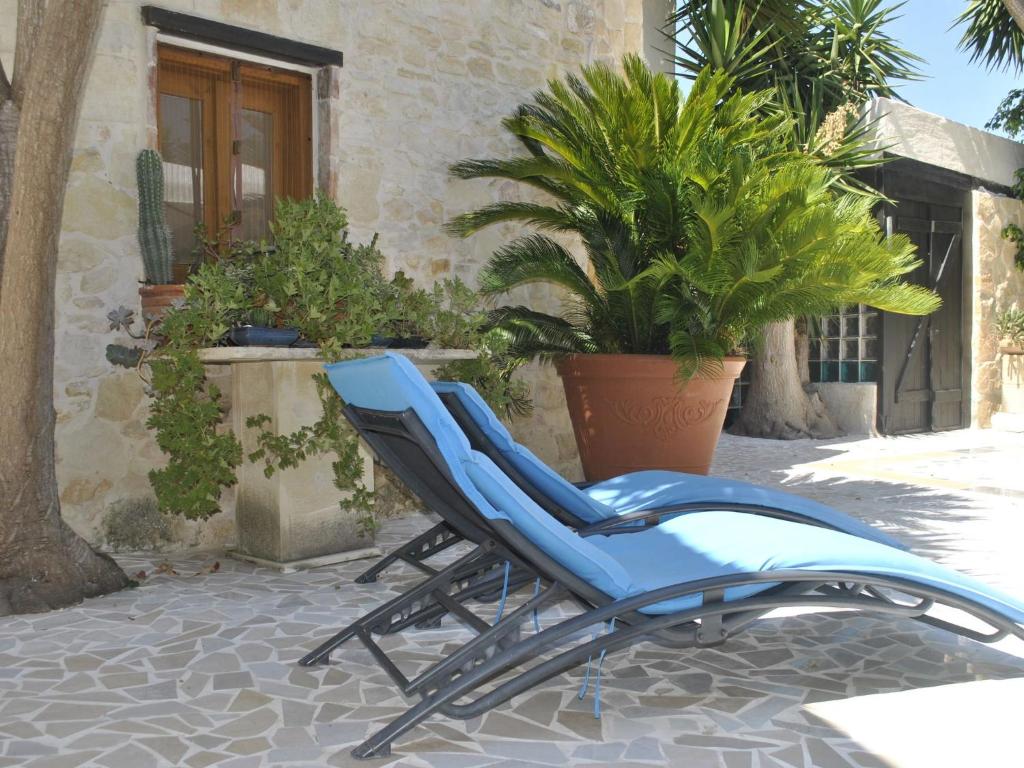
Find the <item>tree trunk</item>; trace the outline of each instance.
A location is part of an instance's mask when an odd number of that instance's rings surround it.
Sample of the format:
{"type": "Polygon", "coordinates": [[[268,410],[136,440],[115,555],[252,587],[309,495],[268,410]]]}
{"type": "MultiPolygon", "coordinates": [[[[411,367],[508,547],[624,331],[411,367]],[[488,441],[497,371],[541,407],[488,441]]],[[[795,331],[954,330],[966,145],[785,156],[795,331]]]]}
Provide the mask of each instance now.
{"type": "Polygon", "coordinates": [[[805,391],[797,365],[794,322],[788,321],[770,324],[764,331],[763,342],[751,357],[751,379],[739,418],[730,431],[734,434],[776,439],[825,438],[837,436],[840,432],[833,423],[817,394],[810,395],[805,391]]]}
{"type": "MultiPolygon", "coordinates": [[[[14,87],[0,109],[14,99],[19,112],[17,134],[32,140],[16,142],[12,175],[0,178],[0,187],[10,190],[9,211],[0,282],[0,370],[5,372],[0,385],[0,615],[47,610],[127,586],[128,580],[111,558],[95,552],[61,520],[55,471],[53,385],[54,343],[54,301],[58,242],[65,189],[84,84],[98,31],[105,0],[51,1],[42,13],[42,3],[22,0],[18,14],[32,21],[41,13],[42,21],[29,31],[35,36],[30,65],[14,73],[14,87]]],[[[10,135],[0,135],[0,147],[11,141],[10,135]]]]}
{"type": "Polygon", "coordinates": [[[1024,0],[1003,0],[1003,4],[1019,28],[1024,32],[1024,0]]]}

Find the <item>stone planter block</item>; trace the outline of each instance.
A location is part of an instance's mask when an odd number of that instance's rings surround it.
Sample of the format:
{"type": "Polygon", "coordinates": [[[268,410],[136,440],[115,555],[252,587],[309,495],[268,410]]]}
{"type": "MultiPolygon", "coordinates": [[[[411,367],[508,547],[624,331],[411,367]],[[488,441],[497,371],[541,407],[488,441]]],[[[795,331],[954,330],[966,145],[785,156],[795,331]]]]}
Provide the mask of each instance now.
{"type": "MultiPolygon", "coordinates": [[[[360,535],[357,512],[345,512],[339,507],[340,494],[333,484],[332,456],[310,457],[296,467],[265,476],[263,462],[245,462],[239,467],[236,501],[237,557],[285,571],[380,555],[371,535],[360,535]]],[[[271,417],[269,428],[281,435],[314,423],[322,413],[313,377],[324,369],[317,350],[257,347],[203,349],[199,355],[207,365],[229,365],[231,370],[231,399],[230,424],[246,455],[256,449],[256,431],[245,427],[248,418],[262,413],[271,417]]],[[[470,350],[424,350],[403,351],[426,375],[445,361],[475,357],[470,350]]],[[[362,483],[373,490],[373,461],[370,452],[361,446],[363,461],[362,483]]],[[[380,350],[359,350],[359,355],[377,354],[380,350]]]]}

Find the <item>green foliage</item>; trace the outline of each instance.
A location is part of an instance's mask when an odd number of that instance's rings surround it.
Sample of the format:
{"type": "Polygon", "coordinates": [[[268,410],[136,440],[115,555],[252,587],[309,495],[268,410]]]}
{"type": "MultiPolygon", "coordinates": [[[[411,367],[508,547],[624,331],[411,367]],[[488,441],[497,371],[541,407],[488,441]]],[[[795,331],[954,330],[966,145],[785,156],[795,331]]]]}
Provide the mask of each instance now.
{"type": "Polygon", "coordinates": [[[1016,308],[1011,308],[1002,311],[997,315],[996,328],[1001,337],[1010,340],[1016,347],[1024,347],[1024,311],[1016,308]]]}
{"type": "Polygon", "coordinates": [[[405,275],[404,271],[398,271],[390,282],[382,284],[380,291],[380,302],[385,314],[383,321],[380,327],[382,336],[404,340],[433,338],[432,326],[433,318],[439,307],[434,294],[416,286],[413,280],[405,275]]]}
{"type": "Polygon", "coordinates": [[[242,460],[241,446],[231,433],[218,430],[224,417],[219,388],[205,381],[204,369],[195,348],[173,343],[150,360],[153,396],[147,426],[155,431],[157,445],[169,457],[166,467],[149,471],[149,477],[161,511],[182,515],[190,519],[204,519],[219,511],[220,491],[235,484],[235,470],[242,460]]]}
{"type": "Polygon", "coordinates": [[[434,308],[429,324],[429,335],[439,347],[457,349],[478,349],[499,359],[503,357],[504,350],[495,345],[493,337],[483,334],[488,317],[481,305],[481,299],[478,293],[467,286],[458,278],[454,278],[435,283],[432,293],[434,308]]]}
{"type": "Polygon", "coordinates": [[[515,372],[525,360],[510,353],[510,336],[500,328],[493,328],[481,335],[472,347],[478,349],[478,356],[470,360],[451,361],[434,370],[433,375],[437,380],[463,382],[473,386],[494,411],[510,418],[527,416],[532,412],[533,406],[528,386],[523,382],[514,378],[515,372]]]}
{"type": "Polygon", "coordinates": [[[143,351],[136,347],[119,344],[107,344],[105,351],[105,358],[113,365],[132,369],[136,368],[142,358],[143,351]]]}
{"type": "Polygon", "coordinates": [[[496,251],[481,277],[482,291],[496,295],[531,282],[555,283],[571,297],[562,316],[550,316],[524,307],[500,307],[493,321],[510,336],[512,358],[546,357],[575,352],[674,354],[687,374],[714,364],[769,323],[802,314],[824,313],[844,303],[865,303],[890,311],[924,314],[939,306],[935,294],[899,281],[917,265],[912,244],[904,237],[883,238],[871,213],[874,197],[835,193],[833,175],[814,158],[790,148],[790,122],[780,114],[763,116],[773,92],[742,93],[728,75],[706,71],[698,76],[685,100],[673,78],[651,72],[636,55],[624,59],[624,77],[603,64],[584,68],[582,76],[554,82],[504,123],[528,154],[501,160],[467,160],[451,168],[459,178],[509,178],[546,191],[553,204],[499,202],[459,216],[449,226],[465,237],[494,222],[519,221],[539,231],[514,240],[496,251]],[[581,239],[589,267],[585,270],[550,233],[573,233],[581,239]]]}
{"type": "Polygon", "coordinates": [[[136,165],[138,192],[138,238],[143,260],[146,282],[153,284],[169,284],[173,281],[172,269],[173,257],[170,231],[165,222],[164,211],[164,187],[163,164],[160,156],[155,150],[147,149],[139,152],[136,165]]]}
{"type": "Polygon", "coordinates": [[[1014,256],[1014,261],[1015,265],[1018,270],[1024,271],[1024,231],[1017,225],[1012,223],[1005,226],[1001,231],[1002,238],[1016,245],[1017,250],[1014,256]]]}
{"type": "MultiPolygon", "coordinates": [[[[236,483],[235,471],[243,459],[240,442],[224,427],[220,391],[206,380],[196,350],[218,344],[231,328],[246,323],[299,329],[306,339],[317,343],[325,360],[336,361],[349,354],[349,348],[367,346],[378,329],[413,331],[440,344],[478,349],[481,355],[474,374],[493,398],[522,407],[528,402],[522,385],[510,379],[514,367],[509,360],[490,361],[481,326],[486,318],[479,306],[479,297],[458,280],[440,282],[430,291],[419,289],[400,272],[390,283],[382,277],[383,257],[374,242],[356,246],[347,239],[345,212],[327,198],[318,196],[306,201],[280,201],[276,207],[275,245],[201,239],[202,249],[219,257],[200,266],[186,284],[184,305],[169,312],[158,329],[165,344],[151,356],[153,401],[148,425],[157,432],[157,444],[169,457],[168,465],[149,474],[161,510],[201,519],[216,513],[222,490],[236,483]]],[[[246,426],[256,430],[257,449],[244,458],[263,462],[266,475],[296,466],[310,456],[334,453],[334,483],[343,494],[341,508],[358,513],[359,529],[368,534],[373,532],[372,493],[364,487],[357,439],[341,414],[342,403],[323,375],[315,379],[323,410],[319,420],[290,434],[277,434],[269,415],[250,418],[246,426]]],[[[116,310],[107,317],[120,328],[131,320],[116,310]]]]}
{"type": "MultiPolygon", "coordinates": [[[[991,69],[1011,70],[1019,73],[1024,67],[1024,33],[1015,21],[1001,0],[971,0],[955,22],[965,28],[959,44],[960,50],[971,51],[971,61],[983,62],[991,69]]],[[[1003,130],[1012,138],[1018,138],[1024,128],[1024,89],[1012,89],[999,105],[994,115],[984,126],[990,130],[1003,130]]]]}
{"type": "Polygon", "coordinates": [[[1000,102],[994,115],[985,125],[986,130],[1003,130],[1010,138],[1018,139],[1024,129],[1024,89],[1011,89],[1007,96],[1000,102]]]}
{"type": "Polygon", "coordinates": [[[376,246],[376,237],[367,245],[354,245],[348,241],[344,211],[328,198],[318,194],[309,200],[299,201],[281,200],[277,205],[273,232],[276,249],[263,251],[252,263],[253,305],[273,313],[279,326],[296,328],[308,340],[337,353],[343,345],[359,347],[367,345],[385,318],[375,286],[382,283],[383,256],[376,246]]]}
{"type": "Polygon", "coordinates": [[[893,82],[920,79],[915,65],[924,60],[899,46],[886,31],[902,3],[884,7],[881,0],[685,0],[669,21],[677,36],[675,62],[682,76],[695,78],[707,67],[734,77],[734,87],[744,91],[770,91],[773,96],[762,108],[767,112],[780,111],[791,120],[790,147],[815,155],[837,174],[837,183],[848,191],[868,191],[851,173],[884,161],[879,152],[866,143],[871,125],[862,119],[848,118],[856,109],[841,117],[839,136],[823,140],[820,129],[831,116],[857,106],[873,96],[897,96],[893,82]]]}
{"type": "Polygon", "coordinates": [[[332,463],[335,487],[343,494],[340,504],[342,510],[360,513],[357,520],[361,535],[371,536],[377,528],[372,512],[373,492],[367,489],[362,479],[363,462],[359,452],[359,440],[342,415],[342,402],[328,381],[326,374],[319,373],[314,376],[317,391],[322,407],[322,416],[312,425],[303,427],[289,435],[279,435],[265,428],[272,422],[270,416],[262,415],[248,418],[246,427],[261,430],[257,437],[257,450],[250,453],[247,458],[254,462],[262,460],[265,465],[264,472],[269,478],[277,471],[297,466],[309,456],[333,453],[338,457],[332,463]]]}
{"type": "Polygon", "coordinates": [[[981,62],[992,68],[1012,69],[1019,72],[1024,62],[1024,32],[1019,28],[1001,0],[969,0],[966,8],[956,20],[956,24],[965,27],[959,46],[962,50],[971,51],[971,62],[981,62]]]}

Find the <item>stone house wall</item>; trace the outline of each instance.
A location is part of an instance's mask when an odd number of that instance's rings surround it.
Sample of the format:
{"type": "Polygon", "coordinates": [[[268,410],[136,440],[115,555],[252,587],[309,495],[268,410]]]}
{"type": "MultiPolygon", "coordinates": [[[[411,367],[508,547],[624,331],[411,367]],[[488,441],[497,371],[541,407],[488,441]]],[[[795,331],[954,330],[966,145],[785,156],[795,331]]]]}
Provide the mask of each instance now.
{"type": "MultiPolygon", "coordinates": [[[[162,6],[345,52],[345,66],[332,72],[327,124],[321,124],[320,185],[348,209],[353,238],[364,241],[377,232],[390,269],[401,269],[423,283],[455,274],[471,283],[493,248],[514,232],[500,227],[456,242],[441,230],[446,219],[486,201],[521,194],[513,185],[454,181],[445,172],[450,162],[467,157],[500,155],[513,149],[498,121],[547,81],[589,62],[617,60],[625,51],[640,51],[651,47],[652,13],[662,18],[672,3],[660,0],[322,0],[162,0],[162,6]]],[[[141,264],[136,243],[135,155],[156,142],[153,82],[156,32],[142,25],[139,0],[112,0],[108,6],[85,95],[67,194],[59,258],[55,398],[58,415],[58,471],[64,515],[71,525],[95,543],[102,542],[101,521],[112,503],[150,496],[147,473],[162,458],[146,429],[147,398],[136,374],[112,368],[103,357],[106,344],[122,340],[108,330],[105,312],[119,305],[137,308],[141,264]]],[[[577,475],[577,459],[560,386],[551,369],[528,369],[537,408],[532,420],[515,428],[537,453],[560,469],[577,475]]],[[[182,546],[217,546],[233,536],[230,493],[223,512],[202,525],[180,525],[177,536],[182,546]]],[[[0,0],[0,54],[9,73],[13,64],[15,0],[0,0]]],[[[539,286],[522,298],[549,308],[558,298],[539,286]]]]}
{"type": "Polygon", "coordinates": [[[971,209],[972,223],[970,250],[973,309],[971,346],[972,362],[972,427],[990,427],[993,413],[999,410],[1002,397],[1002,377],[1000,369],[999,335],[995,327],[997,314],[1013,307],[1024,310],[1024,274],[1015,267],[1014,258],[1017,246],[1001,237],[1001,230],[1010,222],[1024,227],[1024,202],[978,189],[971,193],[971,209]]]}

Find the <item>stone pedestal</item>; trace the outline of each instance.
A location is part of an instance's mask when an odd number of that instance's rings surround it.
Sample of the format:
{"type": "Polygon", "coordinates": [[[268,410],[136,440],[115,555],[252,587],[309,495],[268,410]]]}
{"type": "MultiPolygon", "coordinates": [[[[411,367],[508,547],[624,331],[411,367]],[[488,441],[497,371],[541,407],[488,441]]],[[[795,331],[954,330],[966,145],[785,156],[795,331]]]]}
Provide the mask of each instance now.
{"type": "Polygon", "coordinates": [[[1001,397],[1000,412],[1014,414],[1024,414],[1024,354],[1020,350],[1003,348],[1000,354],[1001,380],[1001,397]]]}
{"type": "Polygon", "coordinates": [[[830,382],[814,384],[814,386],[838,428],[848,435],[862,435],[877,436],[877,384],[870,382],[830,382]]]}
{"type": "MultiPolygon", "coordinates": [[[[332,455],[309,457],[297,467],[265,476],[263,463],[244,462],[239,468],[236,496],[237,557],[284,571],[313,567],[381,554],[371,536],[360,533],[356,513],[344,512],[339,505],[339,492],[333,485],[332,455]]],[[[324,371],[318,350],[262,347],[225,347],[202,350],[199,357],[208,365],[229,365],[231,372],[231,400],[230,423],[246,455],[256,449],[256,430],[245,428],[247,418],[264,413],[272,419],[267,428],[284,435],[315,422],[322,412],[312,375],[324,371]]],[[[427,349],[402,351],[426,376],[436,366],[451,360],[473,358],[472,351],[427,349]]],[[[360,448],[364,460],[362,481],[369,490],[373,488],[373,460],[366,448],[360,448]]],[[[382,350],[358,350],[359,355],[369,356],[382,350]]]]}

